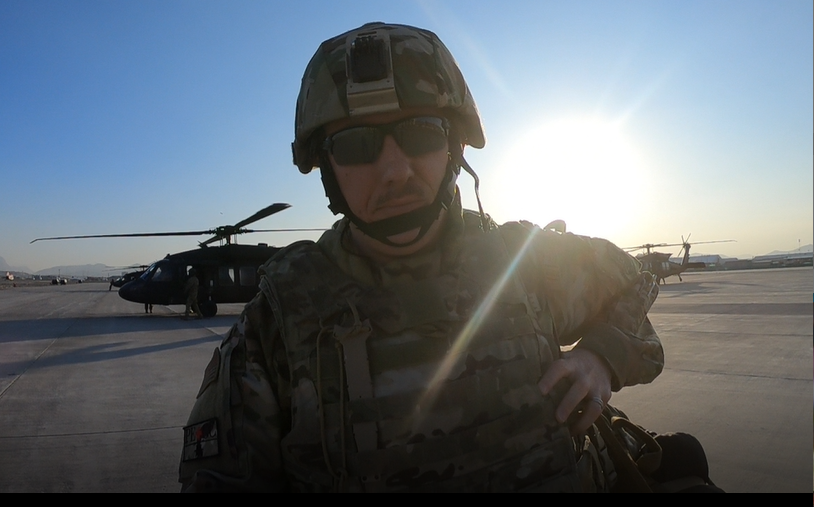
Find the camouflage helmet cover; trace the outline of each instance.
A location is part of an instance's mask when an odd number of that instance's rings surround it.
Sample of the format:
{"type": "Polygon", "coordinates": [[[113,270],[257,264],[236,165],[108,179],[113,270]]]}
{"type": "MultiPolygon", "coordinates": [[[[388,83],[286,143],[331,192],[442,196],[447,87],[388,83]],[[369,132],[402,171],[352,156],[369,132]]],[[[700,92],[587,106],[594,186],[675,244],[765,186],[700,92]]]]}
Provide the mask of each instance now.
{"type": "Polygon", "coordinates": [[[430,31],[409,26],[377,23],[370,23],[323,42],[309,63],[304,74],[297,102],[295,122],[295,139],[292,145],[294,162],[302,173],[307,173],[319,165],[318,140],[312,139],[313,134],[328,123],[344,118],[389,111],[419,108],[441,108],[462,137],[462,143],[481,149],[486,142],[476,104],[457,64],[450,52],[435,34],[430,31]],[[352,60],[363,63],[356,66],[352,60]]]}

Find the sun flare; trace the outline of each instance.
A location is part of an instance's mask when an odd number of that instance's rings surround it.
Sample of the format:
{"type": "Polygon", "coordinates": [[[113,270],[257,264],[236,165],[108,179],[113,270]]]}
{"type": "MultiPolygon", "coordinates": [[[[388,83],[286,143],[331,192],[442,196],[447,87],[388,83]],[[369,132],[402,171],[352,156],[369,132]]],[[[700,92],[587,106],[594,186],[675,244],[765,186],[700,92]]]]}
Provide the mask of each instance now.
{"type": "Polygon", "coordinates": [[[569,231],[584,235],[612,237],[634,224],[646,199],[646,184],[639,154],[618,126],[610,122],[591,119],[565,119],[542,124],[520,137],[500,166],[499,189],[499,208],[501,216],[507,219],[528,219],[542,226],[554,219],[565,219],[569,231]]]}

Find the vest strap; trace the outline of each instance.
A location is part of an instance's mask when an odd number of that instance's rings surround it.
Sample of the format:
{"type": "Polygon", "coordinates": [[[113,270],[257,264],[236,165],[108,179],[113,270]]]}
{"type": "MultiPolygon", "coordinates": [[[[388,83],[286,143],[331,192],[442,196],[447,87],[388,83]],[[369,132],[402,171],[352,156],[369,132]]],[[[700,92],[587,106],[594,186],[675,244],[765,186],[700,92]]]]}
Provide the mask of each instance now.
{"type": "MultiPolygon", "coordinates": [[[[346,367],[348,393],[351,403],[357,400],[369,400],[373,398],[373,389],[367,349],[367,340],[370,336],[372,329],[369,319],[361,322],[355,306],[348,301],[354,317],[354,323],[350,328],[334,325],[334,336],[340,344],[346,367]],[[351,365],[355,367],[347,368],[351,365]]],[[[378,437],[378,429],[375,422],[358,422],[353,424],[353,431],[358,451],[371,451],[377,449],[378,437]]]]}

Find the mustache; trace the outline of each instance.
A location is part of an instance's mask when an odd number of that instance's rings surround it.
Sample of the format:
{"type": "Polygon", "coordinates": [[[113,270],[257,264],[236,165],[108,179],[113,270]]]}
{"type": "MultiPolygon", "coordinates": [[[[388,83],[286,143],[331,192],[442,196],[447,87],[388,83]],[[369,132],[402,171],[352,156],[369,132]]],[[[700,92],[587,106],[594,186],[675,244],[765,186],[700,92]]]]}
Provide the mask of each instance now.
{"type": "Polygon", "coordinates": [[[377,207],[386,205],[390,202],[395,200],[409,198],[414,198],[422,200],[426,199],[426,190],[419,184],[412,180],[408,180],[405,184],[397,188],[388,189],[387,191],[376,199],[375,204],[377,207]]]}

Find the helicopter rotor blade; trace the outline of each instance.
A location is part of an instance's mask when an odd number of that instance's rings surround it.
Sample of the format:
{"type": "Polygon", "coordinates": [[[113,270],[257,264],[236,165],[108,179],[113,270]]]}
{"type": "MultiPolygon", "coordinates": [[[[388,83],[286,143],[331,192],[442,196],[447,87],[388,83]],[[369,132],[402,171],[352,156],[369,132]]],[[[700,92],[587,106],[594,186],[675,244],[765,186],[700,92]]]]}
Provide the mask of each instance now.
{"type": "Polygon", "coordinates": [[[251,216],[235,224],[232,228],[236,230],[240,229],[251,223],[255,222],[291,207],[291,205],[286,203],[275,203],[257,212],[251,216]]]}
{"type": "Polygon", "coordinates": [[[110,267],[104,270],[105,271],[120,271],[133,270],[137,269],[144,270],[150,266],[148,265],[132,265],[128,266],[110,267]]]}
{"type": "Polygon", "coordinates": [[[250,233],[256,233],[279,232],[324,232],[330,229],[322,228],[291,228],[289,229],[276,229],[254,230],[246,230],[243,232],[250,233]]]}
{"type": "Polygon", "coordinates": [[[217,227],[215,230],[208,232],[216,235],[207,240],[199,243],[200,246],[206,246],[212,243],[225,239],[230,243],[232,236],[249,232],[254,232],[243,228],[249,224],[258,221],[288,208],[292,205],[285,203],[274,203],[259,211],[247,218],[231,226],[225,226],[217,227]]]}
{"type": "Polygon", "coordinates": [[[676,246],[663,243],[660,244],[645,244],[633,247],[627,247],[623,248],[623,250],[628,251],[632,251],[644,249],[650,249],[659,247],[672,246],[676,246]]]}
{"type": "Polygon", "coordinates": [[[215,231],[210,230],[205,231],[193,231],[171,232],[147,233],[112,234],[92,235],[65,236],[59,237],[38,238],[31,241],[30,243],[47,240],[78,239],[97,238],[128,237],[139,237],[162,236],[188,236],[210,234],[215,231]]]}
{"type": "Polygon", "coordinates": [[[721,240],[697,242],[690,243],[689,241],[691,234],[684,238],[682,234],[682,243],[669,244],[665,243],[655,244],[645,244],[637,246],[623,248],[624,251],[630,252],[647,249],[648,251],[654,248],[679,246],[683,248],[676,255],[680,257],[686,245],[692,245],[731,242],[736,242],[736,240],[721,240]]]}
{"type": "MultiPolygon", "coordinates": [[[[291,207],[291,205],[286,203],[274,203],[232,226],[222,226],[212,229],[197,231],[162,232],[152,233],[103,234],[97,235],[84,235],[38,238],[34,239],[30,243],[48,240],[78,239],[99,238],[134,237],[157,237],[180,236],[196,236],[212,234],[215,236],[199,244],[205,246],[211,243],[225,239],[229,240],[231,236],[254,231],[244,229],[245,226],[291,207]]],[[[286,232],[307,231],[311,230],[316,231],[324,231],[327,229],[289,229],[287,230],[259,230],[255,232],[286,232]]]]}
{"type": "Polygon", "coordinates": [[[203,247],[215,242],[222,240],[224,237],[220,235],[216,235],[202,242],[199,242],[199,246],[203,247]]]}
{"type": "Polygon", "coordinates": [[[736,242],[736,240],[717,240],[715,241],[693,242],[692,245],[703,244],[717,243],[732,242],[736,242]]]}
{"type": "MultiPolygon", "coordinates": [[[[261,230],[253,229],[242,229],[238,231],[233,231],[233,234],[252,233],[265,233],[288,232],[324,232],[330,229],[322,228],[290,228],[286,229],[265,229],[261,230]]],[[[206,246],[210,244],[224,239],[224,236],[216,235],[207,240],[199,243],[200,246],[206,246]]]]}

